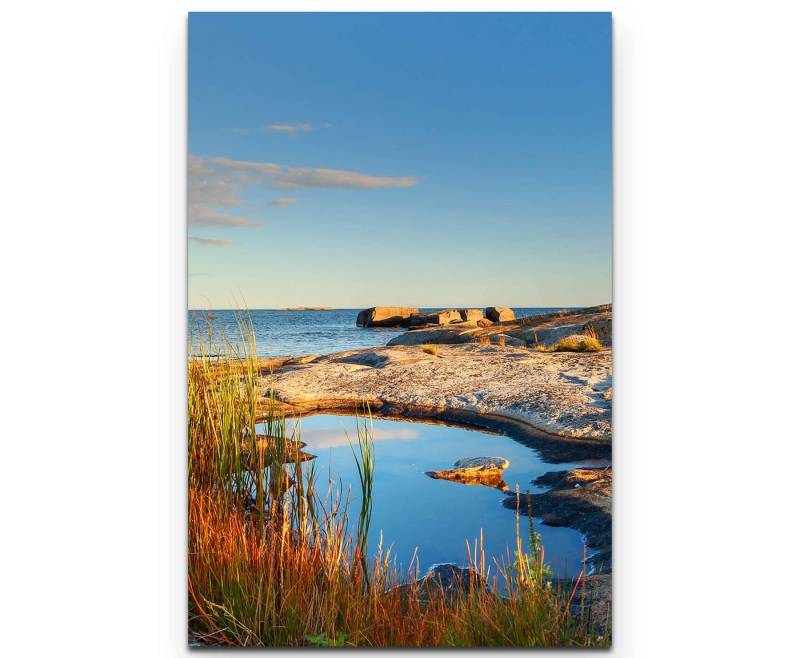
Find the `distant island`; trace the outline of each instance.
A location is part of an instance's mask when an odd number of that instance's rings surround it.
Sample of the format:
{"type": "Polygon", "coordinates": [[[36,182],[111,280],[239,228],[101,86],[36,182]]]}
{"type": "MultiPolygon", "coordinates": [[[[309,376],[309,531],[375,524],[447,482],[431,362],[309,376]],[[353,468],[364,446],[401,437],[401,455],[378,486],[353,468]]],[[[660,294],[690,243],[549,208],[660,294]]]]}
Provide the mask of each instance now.
{"type": "Polygon", "coordinates": [[[299,307],[289,307],[284,310],[289,311],[332,311],[337,310],[333,307],[313,306],[301,306],[299,307]]]}

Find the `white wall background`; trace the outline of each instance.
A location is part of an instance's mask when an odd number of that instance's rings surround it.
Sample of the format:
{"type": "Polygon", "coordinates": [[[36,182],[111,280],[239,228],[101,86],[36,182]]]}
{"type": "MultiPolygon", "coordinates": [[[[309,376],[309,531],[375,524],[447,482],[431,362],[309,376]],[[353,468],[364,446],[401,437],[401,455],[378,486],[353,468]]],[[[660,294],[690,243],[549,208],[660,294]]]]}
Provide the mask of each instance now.
{"type": "Polygon", "coordinates": [[[106,2],[7,2],[0,25],[0,180],[2,184],[0,370],[3,439],[0,625],[4,655],[173,655],[185,653],[184,480],[184,276],[185,14],[188,9],[374,9],[613,10],[615,47],[615,653],[624,656],[796,654],[798,406],[797,310],[800,131],[798,4],[790,2],[643,1],[461,2],[106,2]],[[46,342],[55,327],[62,337],[58,344],[46,342]]]}

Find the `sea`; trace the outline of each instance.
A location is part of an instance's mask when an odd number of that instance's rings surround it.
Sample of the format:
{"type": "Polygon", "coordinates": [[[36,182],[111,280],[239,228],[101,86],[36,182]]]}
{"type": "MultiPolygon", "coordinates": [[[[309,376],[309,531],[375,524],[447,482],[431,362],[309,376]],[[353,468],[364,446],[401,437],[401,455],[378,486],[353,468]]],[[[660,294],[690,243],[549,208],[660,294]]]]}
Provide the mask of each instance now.
{"type": "MultiPolygon", "coordinates": [[[[360,309],[340,309],[324,311],[302,311],[255,309],[245,313],[252,323],[258,355],[263,357],[292,356],[314,354],[327,354],[342,351],[384,345],[394,337],[405,332],[406,328],[364,328],[356,326],[356,319],[360,309]]],[[[207,337],[209,326],[217,339],[224,336],[233,341],[240,338],[238,319],[243,313],[235,310],[190,310],[188,314],[189,330],[193,337],[207,337]]],[[[563,309],[563,307],[520,307],[512,309],[517,317],[548,313],[563,309]]],[[[431,308],[419,311],[431,311],[439,309],[431,308]]]]}

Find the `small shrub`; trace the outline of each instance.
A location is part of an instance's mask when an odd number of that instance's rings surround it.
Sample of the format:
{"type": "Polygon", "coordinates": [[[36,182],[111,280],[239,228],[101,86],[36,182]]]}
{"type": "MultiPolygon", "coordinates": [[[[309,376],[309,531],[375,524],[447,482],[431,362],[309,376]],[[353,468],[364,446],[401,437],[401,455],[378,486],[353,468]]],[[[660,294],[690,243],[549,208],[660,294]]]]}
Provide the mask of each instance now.
{"type": "Polygon", "coordinates": [[[429,344],[423,344],[422,347],[423,352],[430,354],[434,356],[439,356],[439,348],[437,345],[429,344]]]}
{"type": "Polygon", "coordinates": [[[602,350],[603,346],[597,339],[590,336],[569,336],[558,341],[555,345],[553,351],[589,352],[594,352],[602,350]]]}
{"type": "Polygon", "coordinates": [[[497,345],[501,347],[505,347],[506,345],[506,336],[502,334],[498,336],[497,341],[497,345]]]}
{"type": "Polygon", "coordinates": [[[600,351],[604,348],[601,342],[593,335],[587,333],[582,335],[573,335],[560,339],[557,343],[550,345],[546,345],[538,344],[534,346],[534,351],[545,352],[595,352],[600,351]]]}

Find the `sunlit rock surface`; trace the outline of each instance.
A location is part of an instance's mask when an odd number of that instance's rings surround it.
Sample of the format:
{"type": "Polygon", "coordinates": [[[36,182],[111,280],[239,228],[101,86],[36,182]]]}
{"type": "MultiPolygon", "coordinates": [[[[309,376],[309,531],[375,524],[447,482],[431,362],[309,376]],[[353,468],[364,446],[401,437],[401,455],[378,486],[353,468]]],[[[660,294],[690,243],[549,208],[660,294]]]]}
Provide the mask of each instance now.
{"type": "Polygon", "coordinates": [[[509,461],[501,457],[474,457],[457,460],[452,469],[426,472],[428,476],[435,479],[443,479],[469,485],[473,484],[487,486],[505,491],[509,488],[503,477],[503,471],[509,466],[509,461]]]}
{"type": "Polygon", "coordinates": [[[468,343],[438,345],[435,355],[425,352],[421,346],[392,346],[349,351],[318,357],[307,363],[283,366],[261,378],[262,391],[266,400],[273,385],[276,400],[290,405],[290,411],[309,412],[333,408],[350,409],[364,399],[374,406],[395,408],[398,414],[406,410],[431,410],[446,418],[460,414],[508,419],[534,429],[563,437],[589,439],[607,442],[611,440],[612,355],[610,350],[590,353],[546,353],[527,348],[468,343]]]}
{"type": "Polygon", "coordinates": [[[612,342],[612,334],[611,305],[603,305],[572,311],[562,311],[513,319],[513,311],[510,318],[491,322],[491,318],[501,316],[486,309],[486,318],[468,321],[462,313],[462,322],[412,329],[390,340],[388,345],[455,344],[472,342],[496,344],[501,335],[507,344],[528,346],[541,345],[551,345],[571,335],[592,332],[603,345],[610,346],[612,342]]]}

